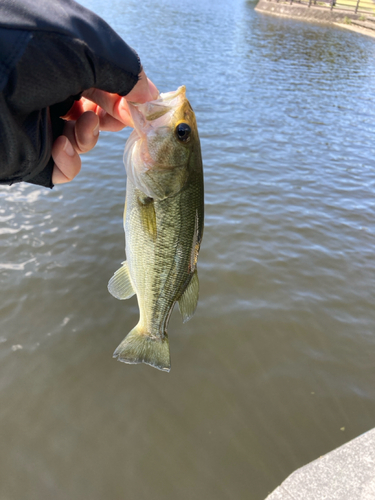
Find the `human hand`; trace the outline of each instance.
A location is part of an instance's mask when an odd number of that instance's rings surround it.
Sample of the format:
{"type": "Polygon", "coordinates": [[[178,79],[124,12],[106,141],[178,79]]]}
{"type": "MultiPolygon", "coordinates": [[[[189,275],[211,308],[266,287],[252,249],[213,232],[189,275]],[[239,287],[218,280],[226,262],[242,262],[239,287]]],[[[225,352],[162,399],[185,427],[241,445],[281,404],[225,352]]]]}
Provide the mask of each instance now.
{"type": "Polygon", "coordinates": [[[2,55],[8,63],[0,71],[0,184],[11,184],[21,181],[52,188],[54,183],[69,182],[80,170],[80,153],[90,150],[96,143],[99,130],[118,130],[132,123],[126,105],[127,99],[142,102],[156,98],[158,94],[156,87],[149,81],[144,73],[138,56],[105,21],[73,0],[39,0],[35,2],[20,0],[0,0],[0,46],[4,49],[2,55]]]}
{"type": "Polygon", "coordinates": [[[88,152],[96,145],[100,130],[113,131],[118,131],[133,125],[126,101],[140,102],[141,103],[156,99],[159,93],[156,87],[147,77],[143,70],[139,80],[131,92],[124,97],[97,89],[92,88],[84,92],[82,98],[75,102],[73,106],[63,118],[67,121],[62,135],[55,140],[52,149],[52,157],[54,161],[52,176],[52,184],[60,184],[69,182],[80,172],[81,166],[80,154],[88,152]]]}

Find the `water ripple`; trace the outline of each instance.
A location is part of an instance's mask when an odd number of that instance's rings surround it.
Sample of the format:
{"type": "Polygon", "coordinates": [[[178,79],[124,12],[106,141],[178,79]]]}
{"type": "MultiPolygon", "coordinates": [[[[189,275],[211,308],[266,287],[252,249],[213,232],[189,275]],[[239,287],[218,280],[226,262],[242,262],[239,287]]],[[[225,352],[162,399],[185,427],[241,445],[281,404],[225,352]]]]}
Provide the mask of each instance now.
{"type": "Polygon", "coordinates": [[[169,332],[174,366],[169,379],[144,367],[128,367],[111,361],[112,352],[138,319],[136,299],[118,303],[107,293],[107,281],[125,257],[122,218],[126,180],[121,156],[129,130],[116,134],[102,133],[97,147],[83,158],[83,170],[73,183],[48,190],[25,184],[0,188],[1,338],[0,417],[4,438],[3,476],[23,479],[0,484],[0,498],[110,498],[248,498],[260,500],[290,472],[372,426],[375,404],[373,351],[375,342],[375,171],[374,42],[362,36],[330,27],[255,14],[253,2],[193,0],[184,2],[94,1],[85,3],[103,16],[138,50],[147,72],[163,92],[184,84],[198,120],[205,170],[206,208],[205,232],[199,261],[200,299],[195,317],[182,327],[179,315],[173,313],[169,332]]]}

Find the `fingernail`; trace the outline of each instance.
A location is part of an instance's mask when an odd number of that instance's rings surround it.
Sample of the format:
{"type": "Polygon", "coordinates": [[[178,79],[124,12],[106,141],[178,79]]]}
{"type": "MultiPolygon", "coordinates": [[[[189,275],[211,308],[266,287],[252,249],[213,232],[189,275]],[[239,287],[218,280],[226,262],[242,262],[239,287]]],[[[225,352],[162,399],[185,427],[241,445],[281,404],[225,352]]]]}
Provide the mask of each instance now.
{"type": "Polygon", "coordinates": [[[93,132],[92,132],[94,136],[98,136],[99,134],[100,127],[100,123],[98,123],[93,130],[93,132]]]}
{"type": "Polygon", "coordinates": [[[100,120],[103,120],[107,113],[103,108],[98,107],[97,111],[96,113],[100,120]]]}
{"type": "Polygon", "coordinates": [[[124,113],[129,114],[129,110],[128,101],[127,102],[126,97],[122,97],[119,107],[120,110],[126,112],[124,113]]]}
{"type": "Polygon", "coordinates": [[[149,79],[148,80],[148,86],[149,92],[151,96],[151,100],[155,100],[158,99],[159,95],[159,92],[157,88],[153,82],[149,79]]]}
{"type": "Polygon", "coordinates": [[[121,121],[127,126],[131,126],[132,127],[134,126],[132,118],[129,109],[128,102],[127,102],[125,97],[123,97],[120,104],[119,109],[119,113],[121,121]]]}
{"type": "Polygon", "coordinates": [[[65,145],[63,149],[67,155],[71,156],[72,158],[75,154],[75,152],[73,148],[73,147],[68,139],[66,137],[66,140],[65,145]]]}

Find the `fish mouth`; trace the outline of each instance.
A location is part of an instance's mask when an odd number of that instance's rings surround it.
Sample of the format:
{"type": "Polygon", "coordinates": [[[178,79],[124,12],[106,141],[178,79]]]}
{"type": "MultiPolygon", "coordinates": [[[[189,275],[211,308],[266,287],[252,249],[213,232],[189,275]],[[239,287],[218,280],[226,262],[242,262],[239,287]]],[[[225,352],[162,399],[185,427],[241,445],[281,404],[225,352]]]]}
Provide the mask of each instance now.
{"type": "Polygon", "coordinates": [[[177,90],[165,93],[161,93],[156,100],[140,103],[128,102],[129,110],[134,124],[134,128],[141,137],[146,135],[151,129],[158,128],[169,123],[176,109],[180,108],[185,100],[186,88],[185,86],[180,86],[177,90]]]}

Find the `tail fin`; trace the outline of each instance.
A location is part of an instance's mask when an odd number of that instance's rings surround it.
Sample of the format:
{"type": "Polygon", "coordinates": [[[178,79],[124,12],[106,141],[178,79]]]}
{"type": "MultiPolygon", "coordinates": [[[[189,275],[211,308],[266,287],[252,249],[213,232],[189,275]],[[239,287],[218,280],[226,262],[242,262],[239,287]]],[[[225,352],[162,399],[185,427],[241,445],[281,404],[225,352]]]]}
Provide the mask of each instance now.
{"type": "Polygon", "coordinates": [[[169,343],[167,335],[164,339],[162,339],[152,336],[145,332],[137,325],[126,337],[114,352],[113,357],[125,363],[134,364],[143,362],[163,371],[170,372],[170,358],[169,343]]]}

